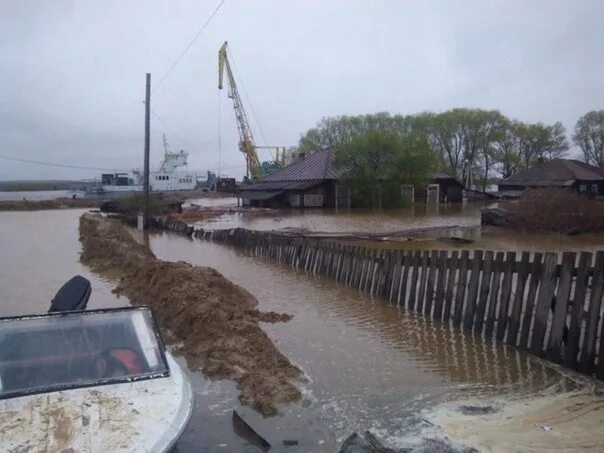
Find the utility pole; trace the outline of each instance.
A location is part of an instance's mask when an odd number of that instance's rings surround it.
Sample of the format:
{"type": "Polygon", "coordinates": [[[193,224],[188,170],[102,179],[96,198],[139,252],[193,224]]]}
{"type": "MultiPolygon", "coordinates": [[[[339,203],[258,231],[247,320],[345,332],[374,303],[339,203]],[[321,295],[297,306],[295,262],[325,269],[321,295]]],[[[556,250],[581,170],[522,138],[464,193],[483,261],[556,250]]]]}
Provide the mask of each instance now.
{"type": "Polygon", "coordinates": [[[149,170],[150,148],[150,96],[151,92],[150,88],[151,84],[151,74],[147,72],[146,77],[145,120],[145,128],[144,151],[144,179],[143,183],[144,197],[144,227],[146,230],[149,226],[149,170]]]}

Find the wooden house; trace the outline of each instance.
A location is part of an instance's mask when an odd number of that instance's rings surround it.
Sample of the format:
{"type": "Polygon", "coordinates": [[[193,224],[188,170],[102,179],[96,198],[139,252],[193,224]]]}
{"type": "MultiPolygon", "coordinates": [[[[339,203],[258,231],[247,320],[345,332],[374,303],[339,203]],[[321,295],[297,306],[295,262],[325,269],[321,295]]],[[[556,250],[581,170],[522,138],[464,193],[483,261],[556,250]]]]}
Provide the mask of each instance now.
{"type": "MultiPolygon", "coordinates": [[[[300,156],[297,161],[268,176],[250,185],[243,186],[237,195],[245,206],[268,207],[298,207],[302,208],[321,207],[350,207],[351,203],[348,188],[339,182],[343,171],[334,164],[335,151],[331,149],[325,149],[306,156],[300,156]]],[[[401,186],[401,196],[406,197],[411,201],[428,202],[461,202],[463,197],[463,185],[454,178],[442,173],[437,173],[427,187],[401,186]]]]}
{"type": "Polygon", "coordinates": [[[500,182],[498,188],[501,193],[518,193],[528,188],[568,188],[587,195],[596,196],[604,196],[604,168],[592,166],[586,163],[576,160],[558,158],[538,164],[530,169],[520,172],[500,182]]]}

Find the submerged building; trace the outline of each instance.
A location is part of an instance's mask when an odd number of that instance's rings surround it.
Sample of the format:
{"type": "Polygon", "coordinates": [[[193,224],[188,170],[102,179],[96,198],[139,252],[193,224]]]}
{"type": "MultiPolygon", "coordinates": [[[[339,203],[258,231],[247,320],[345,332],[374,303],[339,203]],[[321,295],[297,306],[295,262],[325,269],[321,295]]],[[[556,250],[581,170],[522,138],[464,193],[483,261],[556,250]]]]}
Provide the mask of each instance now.
{"type": "Polygon", "coordinates": [[[559,158],[538,164],[530,169],[520,172],[500,182],[498,186],[500,193],[520,193],[526,189],[533,188],[568,188],[587,195],[598,196],[604,195],[604,168],[593,166],[577,160],[559,158]]]}
{"type": "MultiPolygon", "coordinates": [[[[335,165],[335,151],[331,149],[324,149],[309,155],[301,155],[298,160],[273,174],[265,177],[253,184],[243,187],[237,196],[241,199],[244,206],[267,207],[301,207],[305,208],[320,207],[351,207],[350,189],[340,182],[344,171],[335,165]]],[[[454,178],[442,173],[437,173],[426,187],[407,186],[401,186],[401,196],[413,202],[461,202],[463,198],[463,185],[454,178]]]]}

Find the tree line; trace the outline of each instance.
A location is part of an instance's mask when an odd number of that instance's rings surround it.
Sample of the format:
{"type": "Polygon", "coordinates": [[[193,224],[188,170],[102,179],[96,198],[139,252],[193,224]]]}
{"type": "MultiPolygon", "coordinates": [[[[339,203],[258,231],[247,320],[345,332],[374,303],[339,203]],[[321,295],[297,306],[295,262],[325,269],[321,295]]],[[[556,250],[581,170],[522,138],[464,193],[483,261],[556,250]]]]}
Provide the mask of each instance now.
{"type": "MultiPolygon", "coordinates": [[[[570,146],[564,126],[559,122],[551,124],[521,122],[507,117],[497,110],[457,108],[440,113],[426,112],[414,115],[392,115],[386,112],[365,115],[326,117],[302,135],[294,152],[310,153],[328,147],[333,148],[341,162],[348,161],[350,166],[359,168],[360,162],[366,161],[367,167],[356,171],[366,179],[369,174],[387,173],[393,168],[400,168],[403,161],[417,174],[418,165],[425,165],[427,172],[438,168],[468,185],[476,185],[484,190],[492,177],[507,178],[540,162],[564,156],[570,146]],[[409,156],[414,156],[412,165],[409,156]]],[[[589,112],[577,120],[572,140],[581,150],[587,163],[604,167],[604,110],[589,112]]]]}

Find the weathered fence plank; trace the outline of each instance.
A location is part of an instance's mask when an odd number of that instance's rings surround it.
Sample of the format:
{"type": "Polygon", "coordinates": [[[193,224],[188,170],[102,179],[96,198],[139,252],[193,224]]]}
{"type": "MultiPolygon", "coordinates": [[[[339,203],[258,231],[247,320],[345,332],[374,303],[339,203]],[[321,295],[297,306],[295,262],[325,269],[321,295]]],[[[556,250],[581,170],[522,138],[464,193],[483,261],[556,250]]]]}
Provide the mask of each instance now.
{"type": "Polygon", "coordinates": [[[461,252],[459,276],[456,286],[456,294],[454,312],[453,323],[454,327],[459,327],[461,321],[464,302],[466,292],[466,288],[468,269],[470,265],[469,258],[469,251],[465,250],[461,252]]]}
{"type": "Polygon", "coordinates": [[[487,310],[487,318],[485,324],[484,333],[485,337],[490,338],[492,334],[497,312],[496,310],[499,298],[500,282],[504,259],[504,252],[497,252],[493,266],[494,268],[493,276],[491,284],[489,299],[487,310]]]}
{"type": "Polygon", "coordinates": [[[414,260],[414,256],[413,251],[409,250],[405,252],[403,266],[402,275],[400,283],[398,290],[398,295],[397,297],[399,305],[406,307],[408,307],[407,302],[407,292],[410,269],[414,260]]]}
{"type": "Polygon", "coordinates": [[[591,287],[586,328],[583,342],[581,350],[581,370],[588,372],[592,371],[594,363],[597,329],[600,316],[600,311],[602,300],[602,295],[604,283],[604,251],[599,251],[596,255],[591,287]]]}
{"type": "Polygon", "coordinates": [[[572,252],[565,252],[562,257],[562,264],[558,289],[555,298],[555,303],[549,338],[549,343],[547,349],[547,357],[551,360],[556,360],[561,359],[560,352],[562,344],[563,336],[568,314],[568,306],[573,277],[572,276],[576,260],[576,253],[572,252]]]}
{"type": "Polygon", "coordinates": [[[468,287],[468,294],[467,301],[463,317],[463,327],[468,330],[471,330],[473,325],[476,306],[480,272],[483,263],[482,259],[483,253],[481,249],[474,252],[471,269],[470,281],[468,287]]]}
{"type": "Polygon", "coordinates": [[[391,283],[389,289],[388,299],[392,303],[399,304],[400,286],[402,274],[403,256],[404,258],[403,251],[397,250],[395,254],[393,265],[391,283]]]}
{"type": "Polygon", "coordinates": [[[438,250],[432,250],[430,254],[430,263],[428,273],[427,282],[427,286],[425,300],[425,314],[430,317],[432,314],[432,309],[433,303],[435,296],[435,282],[437,270],[438,256],[438,250]]]}
{"type": "Polygon", "coordinates": [[[420,314],[424,314],[424,305],[426,292],[427,280],[428,265],[430,257],[430,251],[424,251],[421,255],[421,275],[416,309],[420,314]]]}
{"type": "MultiPolygon", "coordinates": [[[[542,254],[523,252],[518,262],[516,252],[465,251],[449,253],[441,250],[407,251],[367,248],[339,242],[305,238],[285,233],[249,231],[241,228],[222,230],[195,229],[176,219],[167,219],[161,224],[165,229],[194,238],[226,243],[244,249],[252,256],[287,264],[321,278],[328,278],[372,296],[379,296],[447,324],[479,332],[487,339],[495,339],[582,371],[604,379],[604,323],[602,317],[604,286],[604,252],[598,252],[592,267],[592,253],[582,252],[576,265],[577,253],[565,252],[559,265],[556,253],[542,254]]],[[[514,378],[511,370],[498,377],[502,383],[514,378]]],[[[435,335],[436,325],[430,324],[421,335],[435,335]]],[[[487,347],[485,365],[490,361],[490,351],[487,347]]],[[[451,357],[464,362],[465,358],[451,357]]]]}
{"type": "Polygon", "coordinates": [[[516,263],[516,252],[507,252],[503,266],[503,279],[499,304],[499,310],[497,319],[496,334],[497,341],[503,341],[508,322],[509,306],[512,288],[513,274],[513,270],[516,263]]]}
{"type": "Polygon", "coordinates": [[[537,291],[539,284],[541,269],[542,257],[543,257],[542,253],[535,253],[533,259],[533,263],[531,267],[531,273],[527,298],[521,329],[521,337],[519,347],[527,349],[529,345],[529,338],[530,330],[533,318],[533,313],[537,291]]]}
{"type": "Polygon", "coordinates": [[[421,260],[421,251],[415,251],[412,262],[413,268],[411,275],[411,279],[409,283],[409,300],[408,307],[411,311],[416,309],[417,290],[418,282],[419,268],[421,260]]]}
{"type": "Polygon", "coordinates": [[[434,311],[433,318],[438,320],[442,320],[442,315],[443,303],[445,295],[445,287],[447,276],[447,259],[448,255],[446,251],[440,251],[438,254],[438,263],[437,261],[438,273],[435,294],[434,307],[434,311]]]}
{"type": "Polygon", "coordinates": [[[547,325],[556,283],[555,276],[555,272],[557,261],[557,254],[553,253],[547,253],[545,257],[543,269],[541,276],[541,281],[534,318],[534,322],[530,348],[531,352],[536,355],[541,355],[545,337],[547,325]]]}
{"type": "Polygon", "coordinates": [[[517,280],[515,289],[511,316],[510,319],[508,335],[506,341],[507,345],[516,346],[518,337],[518,333],[520,326],[526,284],[529,274],[529,268],[530,252],[523,252],[518,268],[517,280]]]}
{"type": "Polygon", "coordinates": [[[445,293],[444,306],[442,318],[443,322],[448,323],[451,317],[451,312],[453,304],[455,287],[456,283],[457,273],[459,258],[459,252],[456,250],[452,252],[448,275],[445,293]]]}

